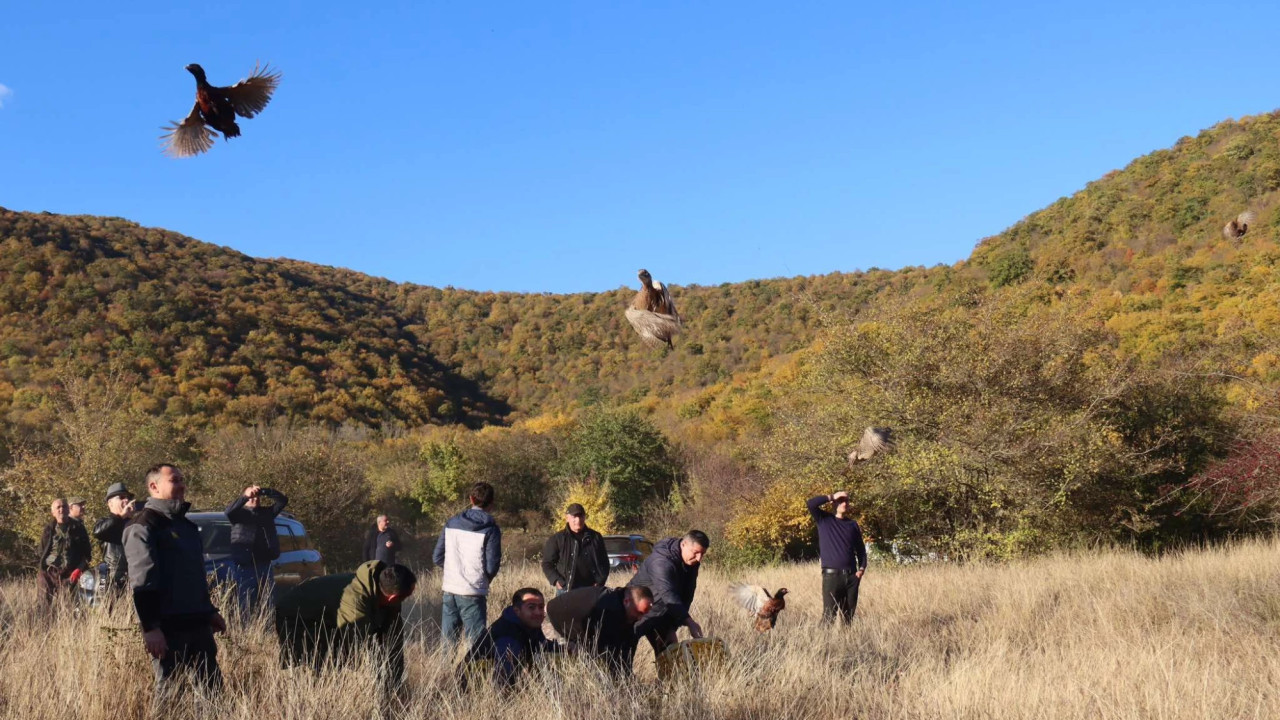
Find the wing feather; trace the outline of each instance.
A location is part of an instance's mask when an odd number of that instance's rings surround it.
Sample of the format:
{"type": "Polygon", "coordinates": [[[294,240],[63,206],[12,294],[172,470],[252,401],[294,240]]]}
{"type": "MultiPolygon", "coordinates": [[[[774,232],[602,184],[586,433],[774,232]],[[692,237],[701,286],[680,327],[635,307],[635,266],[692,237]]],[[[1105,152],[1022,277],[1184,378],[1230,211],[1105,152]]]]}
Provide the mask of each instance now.
{"type": "Polygon", "coordinates": [[[219,89],[238,115],[247,118],[252,118],[266,107],[278,85],[281,78],[281,73],[270,69],[269,65],[260,68],[256,65],[250,76],[232,86],[219,89]]]}
{"type": "Polygon", "coordinates": [[[758,613],[765,603],[771,599],[768,593],[763,587],[741,583],[734,583],[730,588],[733,599],[740,605],[752,613],[758,613]]]}
{"type": "Polygon", "coordinates": [[[195,156],[209,150],[213,145],[216,138],[216,132],[205,125],[199,111],[198,101],[189,114],[180,122],[171,123],[163,128],[169,132],[161,136],[163,150],[169,156],[178,158],[195,156]]]}

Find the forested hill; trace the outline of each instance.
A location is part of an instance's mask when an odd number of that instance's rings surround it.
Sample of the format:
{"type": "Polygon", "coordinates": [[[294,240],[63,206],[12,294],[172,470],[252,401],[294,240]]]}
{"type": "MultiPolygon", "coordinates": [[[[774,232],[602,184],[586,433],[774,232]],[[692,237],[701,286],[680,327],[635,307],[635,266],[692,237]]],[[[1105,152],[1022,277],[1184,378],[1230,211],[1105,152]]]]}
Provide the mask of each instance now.
{"type": "MultiPolygon", "coordinates": [[[[229,249],[114,218],[0,211],[0,413],[18,426],[39,427],[49,420],[45,392],[62,374],[115,369],[139,378],[133,401],[139,408],[173,417],[182,426],[256,421],[281,416],[334,423],[351,422],[373,426],[461,422],[475,426],[606,396],[665,394],[714,382],[759,365],[765,357],[798,349],[812,340],[820,315],[855,306],[905,276],[885,271],[676,289],[687,330],[673,353],[641,345],[621,314],[633,290],[567,295],[488,293],[397,284],[346,270],[287,260],[255,259],[229,249]]],[[[620,282],[634,276],[631,268],[620,270],[620,282]]]]}
{"type": "MultiPolygon", "coordinates": [[[[635,268],[618,268],[618,290],[570,295],[494,293],[398,284],[358,273],[289,260],[265,260],[119,219],[0,211],[0,413],[16,425],[40,425],[49,419],[43,392],[66,366],[127,369],[139,377],[134,404],[191,425],[249,421],[280,416],[365,425],[500,422],[601,398],[634,401],[704,387],[759,367],[764,359],[808,347],[823,324],[887,302],[970,297],[1033,282],[1054,293],[1088,297],[1131,353],[1153,359],[1190,349],[1218,351],[1223,369],[1273,383],[1280,375],[1272,328],[1279,327],[1280,119],[1270,114],[1224,123],[1137,160],[979,243],[970,259],[953,265],[673,288],[686,325],[672,352],[645,347],[626,324],[622,310],[635,289],[635,268]],[[1224,239],[1221,226],[1246,209],[1257,217],[1241,240],[1224,239]]],[[[662,280],[661,257],[644,263],[662,280]]]]}

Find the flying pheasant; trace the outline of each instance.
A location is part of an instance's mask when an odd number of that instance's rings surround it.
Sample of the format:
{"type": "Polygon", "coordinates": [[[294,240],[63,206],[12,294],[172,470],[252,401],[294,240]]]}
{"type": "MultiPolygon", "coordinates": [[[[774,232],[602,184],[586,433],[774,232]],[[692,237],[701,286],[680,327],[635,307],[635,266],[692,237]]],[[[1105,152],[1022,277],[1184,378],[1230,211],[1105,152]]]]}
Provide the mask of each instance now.
{"type": "Polygon", "coordinates": [[[1255,214],[1251,211],[1244,211],[1224,226],[1223,231],[1224,236],[1228,239],[1238,239],[1244,236],[1247,232],[1249,223],[1255,222],[1255,214]]]}
{"type": "Polygon", "coordinates": [[[184,67],[196,78],[196,100],[191,112],[181,121],[165,126],[166,134],[161,136],[166,154],[175,157],[189,157],[208,151],[213,145],[217,131],[223,134],[224,140],[241,135],[240,129],[235,120],[237,115],[244,118],[252,118],[266,107],[278,85],[281,76],[279,72],[272,72],[269,67],[256,67],[249,77],[229,87],[216,87],[209,84],[203,69],[199,64],[191,64],[184,67]]]}
{"type": "Polygon", "coordinates": [[[778,615],[785,607],[785,596],[789,591],[784,588],[777,590],[772,596],[764,587],[740,583],[736,583],[731,586],[730,590],[736,602],[749,611],[755,614],[754,628],[761,633],[767,632],[775,627],[778,615]]]}
{"type": "Polygon", "coordinates": [[[669,348],[673,348],[672,338],[680,329],[682,322],[671,296],[669,288],[660,282],[654,281],[647,270],[641,269],[638,274],[642,287],[632,301],[626,312],[627,319],[646,343],[652,345],[664,344],[669,348]]]}
{"type": "Polygon", "coordinates": [[[894,444],[891,428],[883,428],[867,427],[854,450],[848,454],[848,460],[850,465],[870,459],[878,453],[892,448],[894,444]]]}

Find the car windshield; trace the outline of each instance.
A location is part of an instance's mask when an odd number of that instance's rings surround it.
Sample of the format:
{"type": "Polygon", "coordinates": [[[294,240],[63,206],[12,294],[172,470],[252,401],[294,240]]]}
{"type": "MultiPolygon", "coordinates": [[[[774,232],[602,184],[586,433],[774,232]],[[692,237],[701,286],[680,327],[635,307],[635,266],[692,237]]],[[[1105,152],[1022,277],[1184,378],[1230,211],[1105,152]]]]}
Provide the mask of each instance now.
{"type": "Polygon", "coordinates": [[[226,522],[208,521],[202,521],[197,523],[200,530],[205,556],[224,556],[230,554],[230,524],[226,522]]]}
{"type": "Polygon", "coordinates": [[[608,553],[616,554],[629,553],[633,552],[632,544],[630,538],[605,538],[606,549],[608,553]]]}

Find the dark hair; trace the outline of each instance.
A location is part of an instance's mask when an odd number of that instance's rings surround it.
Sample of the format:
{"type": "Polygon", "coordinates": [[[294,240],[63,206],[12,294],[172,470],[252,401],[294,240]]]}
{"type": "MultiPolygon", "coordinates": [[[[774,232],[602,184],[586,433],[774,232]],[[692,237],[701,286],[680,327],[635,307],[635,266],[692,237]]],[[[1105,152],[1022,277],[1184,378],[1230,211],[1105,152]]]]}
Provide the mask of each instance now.
{"type": "Polygon", "coordinates": [[[545,599],[542,592],[532,587],[525,587],[516,591],[512,597],[512,606],[515,607],[521,604],[524,597],[528,595],[534,595],[541,599],[545,599]]]}
{"type": "Polygon", "coordinates": [[[654,597],[650,588],[646,586],[630,586],[626,588],[627,594],[630,598],[633,604],[639,603],[642,600],[654,601],[654,597]]]}
{"type": "Polygon", "coordinates": [[[492,504],[494,497],[494,488],[488,482],[477,482],[471,488],[469,494],[470,498],[475,506],[482,508],[487,508],[492,504]]]}
{"type": "Polygon", "coordinates": [[[404,597],[411,595],[416,587],[416,577],[411,570],[401,564],[393,564],[383,568],[378,575],[378,585],[381,592],[387,595],[397,595],[404,597]]]}
{"type": "Polygon", "coordinates": [[[704,549],[704,551],[710,549],[710,542],[709,538],[704,532],[694,529],[696,530],[690,530],[682,539],[694,542],[704,549]]]}

